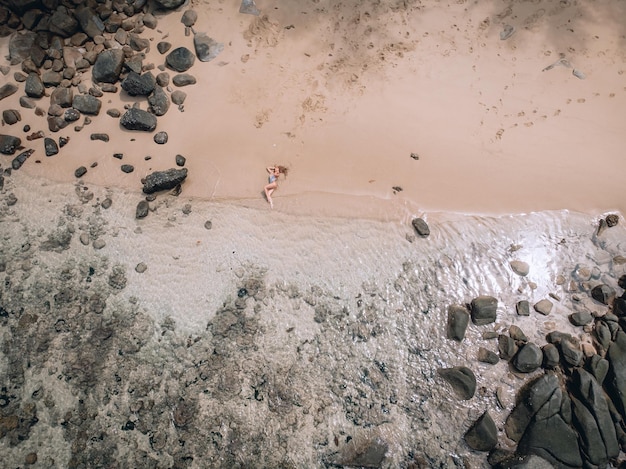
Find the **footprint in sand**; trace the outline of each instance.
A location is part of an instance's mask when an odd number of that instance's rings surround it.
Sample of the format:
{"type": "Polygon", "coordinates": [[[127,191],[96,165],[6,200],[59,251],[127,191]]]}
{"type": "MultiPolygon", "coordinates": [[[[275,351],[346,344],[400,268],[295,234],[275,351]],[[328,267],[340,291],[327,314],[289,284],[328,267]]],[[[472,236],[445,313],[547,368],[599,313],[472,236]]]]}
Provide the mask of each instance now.
{"type": "Polygon", "coordinates": [[[500,40],[505,40],[511,37],[514,33],[516,31],[514,27],[508,24],[503,25],[503,29],[500,33],[500,40]]]}

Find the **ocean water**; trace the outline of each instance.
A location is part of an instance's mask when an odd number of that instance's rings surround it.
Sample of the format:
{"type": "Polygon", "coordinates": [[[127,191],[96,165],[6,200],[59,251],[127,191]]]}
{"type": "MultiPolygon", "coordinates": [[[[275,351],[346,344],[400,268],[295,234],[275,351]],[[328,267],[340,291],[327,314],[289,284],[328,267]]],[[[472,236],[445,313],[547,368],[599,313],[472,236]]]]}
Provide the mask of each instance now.
{"type": "Polygon", "coordinates": [[[493,366],[476,361],[479,346],[497,352],[497,341],[482,339],[486,331],[505,333],[514,323],[538,346],[545,344],[545,333],[555,330],[571,333],[590,343],[589,334],[569,324],[568,314],[582,309],[601,315],[607,310],[589,297],[591,287],[604,282],[622,293],[616,282],[625,272],[626,233],[624,222],[597,234],[598,221],[605,216],[562,211],[494,217],[444,214],[421,214],[429,223],[432,235],[421,239],[412,229],[409,216],[393,221],[305,216],[281,213],[279,198],[273,211],[162,194],[152,203],[148,217],[137,221],[134,210],[142,194],[79,184],[54,183],[15,172],[6,178],[0,201],[1,320],[0,325],[3,436],[0,432],[0,451],[12,468],[24,463],[26,455],[35,451],[40,467],[223,467],[329,467],[384,455],[380,467],[485,467],[487,454],[473,451],[463,441],[464,432],[487,409],[499,428],[499,446],[513,450],[501,427],[514,404],[516,391],[531,377],[513,372],[503,360],[493,366]],[[498,321],[487,326],[470,325],[461,343],[446,338],[447,308],[454,304],[465,304],[481,294],[498,298],[498,321]],[[463,402],[437,374],[437,369],[462,365],[473,369],[477,379],[476,395],[463,402]],[[532,311],[532,303],[549,298],[555,305],[548,317],[532,311]],[[527,262],[531,269],[525,278],[514,273],[509,262],[516,260],[527,262]],[[531,302],[531,315],[518,317],[514,306],[522,299],[531,302]],[[7,419],[14,415],[22,419],[15,429],[7,419]],[[113,202],[110,208],[101,207],[107,197],[113,202]],[[7,205],[11,192],[18,203],[7,205]]]}

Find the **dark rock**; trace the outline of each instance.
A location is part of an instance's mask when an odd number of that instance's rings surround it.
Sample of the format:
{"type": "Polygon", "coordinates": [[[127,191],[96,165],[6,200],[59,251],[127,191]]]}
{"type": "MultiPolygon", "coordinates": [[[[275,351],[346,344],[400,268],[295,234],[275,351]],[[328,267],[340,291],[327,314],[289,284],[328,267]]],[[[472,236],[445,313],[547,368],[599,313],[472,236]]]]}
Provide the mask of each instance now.
{"type": "Polygon", "coordinates": [[[615,340],[609,347],[606,357],[610,365],[609,372],[605,381],[605,385],[608,393],[623,419],[626,419],[626,332],[618,331],[615,340]]]}
{"type": "Polygon", "coordinates": [[[470,308],[472,320],[476,325],[484,325],[492,323],[496,321],[497,299],[491,296],[480,296],[471,300],[470,308]]]}
{"type": "Polygon", "coordinates": [[[171,94],[171,99],[174,104],[179,106],[183,104],[187,96],[188,95],[184,92],[180,90],[174,90],[171,94]]]}
{"type": "Polygon", "coordinates": [[[190,50],[185,47],[178,47],[170,52],[166,57],[166,66],[177,72],[184,72],[193,66],[195,60],[195,56],[190,50]]]}
{"type": "Polygon", "coordinates": [[[50,116],[54,116],[58,117],[64,114],[63,108],[57,104],[51,104],[48,110],[48,115],[50,116]]]}
{"type": "Polygon", "coordinates": [[[129,130],[134,130],[151,132],[156,128],[157,120],[155,116],[146,111],[136,108],[130,108],[125,113],[120,120],[120,125],[129,130]]]}
{"type": "Polygon", "coordinates": [[[27,109],[34,109],[36,106],[35,102],[30,98],[26,96],[22,96],[19,100],[20,106],[27,109]]]}
{"type": "Polygon", "coordinates": [[[1,100],[17,92],[18,88],[15,84],[10,83],[6,83],[0,87],[0,100],[1,100]]]}
{"type": "Polygon", "coordinates": [[[517,342],[528,342],[528,338],[527,337],[524,333],[519,326],[513,325],[512,324],[509,328],[509,333],[510,337],[514,339],[517,342]]]}
{"type": "Polygon", "coordinates": [[[609,369],[609,361],[596,354],[589,359],[588,363],[588,367],[590,372],[594,377],[598,383],[602,384],[607,376],[609,369]]]}
{"type": "Polygon", "coordinates": [[[125,173],[130,173],[134,171],[134,166],[129,164],[125,164],[121,165],[121,170],[125,173]]]}
{"type": "Polygon", "coordinates": [[[384,442],[377,439],[368,439],[357,443],[352,443],[344,446],[339,454],[333,460],[329,462],[332,466],[349,467],[374,468],[381,468],[386,454],[388,450],[388,445],[384,442]]]}
{"type": "Polygon", "coordinates": [[[111,199],[107,197],[102,201],[101,206],[103,209],[107,209],[111,207],[112,205],[112,201],[111,199]]]}
{"type": "Polygon", "coordinates": [[[186,162],[186,158],[183,156],[179,154],[177,154],[175,158],[175,162],[177,166],[182,167],[184,166],[186,162]]]}
{"type": "Polygon", "coordinates": [[[148,98],[148,103],[149,103],[151,112],[157,116],[161,116],[167,113],[170,105],[170,101],[167,95],[160,86],[156,86],[153,91],[148,98]]]}
{"type": "Polygon", "coordinates": [[[168,139],[168,133],[164,131],[159,131],[161,132],[157,132],[154,136],[154,139],[155,143],[159,144],[163,144],[167,143],[168,139]]]}
{"type": "Polygon", "coordinates": [[[55,10],[50,19],[49,28],[51,32],[65,38],[70,37],[79,30],[79,23],[71,13],[63,6],[61,6],[55,10]]]}
{"type": "Polygon", "coordinates": [[[62,74],[52,71],[48,71],[42,74],[41,79],[45,87],[54,87],[59,86],[63,79],[62,74]]]}
{"type": "Polygon", "coordinates": [[[35,98],[41,98],[45,93],[45,87],[40,77],[35,73],[30,73],[27,78],[25,82],[25,92],[28,97],[35,98]]]}
{"type": "Polygon", "coordinates": [[[447,334],[448,338],[459,341],[463,340],[469,321],[470,314],[464,306],[456,305],[451,305],[448,309],[448,315],[447,334]]]}
{"type": "Polygon", "coordinates": [[[101,35],[105,28],[103,23],[99,16],[92,10],[85,6],[83,7],[79,7],[74,10],[74,14],[78,20],[83,32],[87,34],[92,39],[99,35],[101,35]]]}
{"type": "Polygon", "coordinates": [[[510,361],[517,352],[518,348],[514,340],[509,336],[502,334],[498,335],[498,346],[500,358],[506,361],[510,361]]]}
{"type": "Polygon", "coordinates": [[[579,366],[582,361],[583,357],[583,353],[578,344],[572,340],[566,339],[562,339],[559,343],[561,356],[566,364],[573,367],[579,366]]]}
{"type": "Polygon", "coordinates": [[[186,10],[183,14],[181,18],[181,22],[187,27],[190,27],[194,25],[197,20],[198,16],[197,14],[198,13],[193,10],[186,10]]]}
{"type": "Polygon", "coordinates": [[[541,349],[533,343],[527,343],[520,348],[513,360],[513,366],[519,371],[523,373],[529,373],[541,367],[543,360],[543,355],[541,349]]]}
{"type": "Polygon", "coordinates": [[[158,85],[162,87],[166,87],[169,85],[170,81],[170,76],[168,72],[160,72],[156,77],[156,81],[158,85]]]}
{"type": "Polygon", "coordinates": [[[210,230],[212,229],[212,222],[209,220],[207,220],[204,225],[205,229],[210,230]]]}
{"type": "Polygon", "coordinates": [[[172,44],[168,42],[164,41],[160,41],[162,42],[157,43],[157,49],[159,53],[163,54],[170,50],[172,46],[172,44]]]}
{"type": "Polygon", "coordinates": [[[626,300],[622,298],[618,298],[614,301],[613,310],[614,314],[621,318],[625,316],[626,316],[626,300]]]}
{"type": "Polygon", "coordinates": [[[177,8],[183,4],[187,0],[155,0],[155,3],[159,8],[168,10],[172,10],[177,8]]]}
{"type": "Polygon", "coordinates": [[[619,215],[615,214],[608,214],[605,219],[608,228],[609,227],[613,227],[617,225],[619,221],[619,215]]]}
{"type": "Polygon", "coordinates": [[[106,111],[106,114],[114,118],[118,118],[121,116],[121,112],[117,109],[110,109],[106,111]]]}
{"type": "Polygon", "coordinates": [[[154,75],[150,72],[145,73],[141,75],[131,71],[123,81],[122,80],[121,86],[130,96],[148,96],[155,90],[156,82],[154,75]]]}
{"type": "Polygon", "coordinates": [[[70,122],[74,122],[80,119],[80,114],[77,110],[73,108],[70,108],[65,110],[63,117],[64,120],[69,123],[70,122]]]}
{"type": "Polygon", "coordinates": [[[150,194],[163,190],[167,190],[172,189],[183,182],[186,179],[188,171],[185,167],[181,169],[171,169],[163,171],[157,171],[146,176],[143,188],[143,193],[150,194]]]}
{"type": "Polygon", "coordinates": [[[558,349],[554,344],[547,344],[542,347],[543,361],[542,366],[546,369],[555,369],[558,365],[560,361],[560,357],[558,349]]]}
{"type": "Polygon", "coordinates": [[[218,56],[224,49],[224,44],[216,41],[203,33],[195,33],[193,42],[196,54],[199,60],[203,62],[207,62],[212,60],[218,56]]]}
{"type": "Polygon", "coordinates": [[[615,290],[611,287],[605,284],[601,284],[594,287],[591,292],[593,299],[605,305],[611,304],[615,298],[616,294],[615,290]]]}
{"type": "Polygon", "coordinates": [[[73,100],[73,92],[71,88],[57,88],[50,94],[50,103],[51,105],[55,104],[60,106],[64,108],[71,107],[73,100]]]}
{"type": "Polygon", "coordinates": [[[149,211],[149,205],[147,201],[145,200],[141,200],[138,204],[136,208],[136,218],[139,219],[144,218],[148,215],[149,211]]]}
{"type": "Polygon", "coordinates": [[[490,451],[496,447],[498,440],[497,429],[493,420],[486,410],[482,415],[470,428],[465,434],[464,438],[467,444],[473,449],[479,451],[490,451]]]}
{"type": "Polygon", "coordinates": [[[113,156],[114,158],[119,159],[123,159],[123,154],[121,153],[114,153],[113,156]]]}
{"type": "Polygon", "coordinates": [[[411,223],[417,234],[423,237],[425,237],[429,236],[430,232],[429,226],[427,224],[422,218],[414,218],[411,223]]]}
{"type": "Polygon", "coordinates": [[[105,133],[92,133],[90,136],[91,141],[98,140],[105,142],[108,142],[109,140],[109,135],[105,133]]]}
{"type": "Polygon", "coordinates": [[[477,355],[477,359],[481,362],[491,364],[496,364],[500,361],[498,355],[494,352],[483,347],[479,347],[477,355]]]}
{"type": "Polygon", "coordinates": [[[519,443],[517,451],[522,454],[535,454],[560,467],[564,465],[571,467],[582,467],[582,461],[579,450],[577,438],[577,434],[572,427],[567,424],[560,415],[554,413],[551,417],[533,422],[527,429],[519,443]]]}
{"type": "Polygon", "coordinates": [[[599,320],[595,322],[594,333],[598,343],[603,350],[607,350],[611,341],[612,335],[609,327],[607,323],[603,321],[599,320]]]}
{"type": "Polygon", "coordinates": [[[546,299],[542,299],[533,306],[535,311],[543,315],[549,315],[551,311],[553,306],[552,302],[546,299]]]}
{"type": "Polygon", "coordinates": [[[583,326],[589,324],[593,321],[593,317],[590,312],[585,311],[583,312],[576,312],[569,315],[569,319],[572,324],[576,326],[583,326]]]}
{"type": "Polygon", "coordinates": [[[120,49],[107,49],[100,53],[96,59],[92,71],[94,81],[102,83],[115,83],[118,81],[124,62],[124,52],[120,49]]]}
{"type": "Polygon", "coordinates": [[[103,97],[104,94],[101,89],[95,86],[92,86],[89,90],[89,94],[97,98],[99,98],[103,97]]]}
{"type": "Polygon", "coordinates": [[[21,121],[21,115],[19,111],[17,110],[11,109],[7,109],[9,110],[4,110],[2,113],[2,118],[4,122],[8,125],[12,125],[20,121],[21,121]]]}
{"type": "Polygon", "coordinates": [[[21,139],[18,137],[8,135],[0,134],[0,154],[10,155],[14,154],[16,150],[20,147],[21,143],[21,139]]]}
{"type": "Polygon", "coordinates": [[[185,73],[180,73],[182,74],[178,74],[173,77],[172,81],[175,86],[181,87],[195,84],[197,79],[193,76],[189,74],[185,73]]]}
{"type": "Polygon", "coordinates": [[[449,383],[460,398],[467,401],[473,397],[476,389],[476,379],[474,374],[471,369],[463,366],[457,366],[459,367],[445,368],[440,368],[437,370],[439,375],[449,383]]]}
{"type": "Polygon", "coordinates": [[[35,150],[30,149],[21,153],[15,157],[12,161],[12,169],[17,170],[20,168],[31,155],[34,151],[35,150]]]}
{"type": "Polygon", "coordinates": [[[155,29],[157,25],[157,20],[155,16],[150,13],[145,13],[142,19],[143,24],[147,27],[151,29],[155,29]]]}
{"type": "Polygon", "coordinates": [[[59,150],[57,143],[54,139],[46,137],[45,139],[44,137],[44,143],[45,153],[47,157],[49,157],[58,154],[59,150]]]}
{"type": "Polygon", "coordinates": [[[74,174],[76,178],[79,178],[83,176],[87,172],[87,168],[85,166],[81,166],[75,170],[74,174]]]}
{"type": "Polygon", "coordinates": [[[12,35],[9,41],[9,59],[11,64],[18,64],[30,56],[30,51],[35,43],[37,37],[36,33],[29,31],[17,33],[12,35]]]}
{"type": "Polygon", "coordinates": [[[93,96],[89,95],[75,95],[73,101],[73,107],[77,110],[83,114],[90,115],[98,115],[100,111],[102,103],[99,99],[93,96]]]}

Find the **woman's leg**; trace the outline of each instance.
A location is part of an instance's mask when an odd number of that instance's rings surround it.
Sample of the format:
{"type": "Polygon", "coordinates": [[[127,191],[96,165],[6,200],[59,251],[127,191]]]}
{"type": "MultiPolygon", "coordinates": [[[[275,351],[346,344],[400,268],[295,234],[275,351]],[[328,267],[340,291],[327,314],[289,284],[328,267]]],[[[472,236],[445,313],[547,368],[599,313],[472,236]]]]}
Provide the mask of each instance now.
{"type": "Polygon", "coordinates": [[[273,202],[271,196],[272,193],[278,185],[274,181],[273,183],[267,184],[264,188],[264,193],[265,191],[266,198],[271,207],[272,209],[273,207],[273,202]]]}

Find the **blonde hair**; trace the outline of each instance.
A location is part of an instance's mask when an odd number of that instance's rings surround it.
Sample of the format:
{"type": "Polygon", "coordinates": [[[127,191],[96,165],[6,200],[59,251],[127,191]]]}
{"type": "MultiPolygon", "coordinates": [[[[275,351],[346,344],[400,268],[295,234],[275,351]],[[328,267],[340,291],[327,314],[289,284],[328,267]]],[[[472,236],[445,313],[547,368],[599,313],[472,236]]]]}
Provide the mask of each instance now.
{"type": "Polygon", "coordinates": [[[277,165],[276,167],[279,171],[279,173],[281,173],[285,175],[285,177],[287,177],[289,169],[286,167],[281,165],[277,165]]]}

